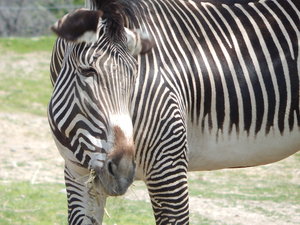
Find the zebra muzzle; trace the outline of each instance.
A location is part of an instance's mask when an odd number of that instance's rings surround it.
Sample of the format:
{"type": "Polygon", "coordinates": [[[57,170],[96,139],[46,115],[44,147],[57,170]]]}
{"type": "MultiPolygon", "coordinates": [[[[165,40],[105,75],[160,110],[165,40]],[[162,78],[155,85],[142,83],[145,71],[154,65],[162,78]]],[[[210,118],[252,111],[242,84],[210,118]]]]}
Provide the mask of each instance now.
{"type": "Polygon", "coordinates": [[[99,157],[99,159],[95,161],[91,161],[94,170],[96,171],[100,184],[106,193],[108,195],[115,196],[124,194],[132,183],[134,179],[135,175],[135,167],[136,167],[134,159],[135,148],[134,147],[133,141],[128,140],[120,128],[117,125],[114,129],[115,138],[113,149],[106,155],[106,159],[102,162],[99,157]]]}
{"type": "Polygon", "coordinates": [[[105,163],[103,167],[98,167],[98,166],[94,169],[96,173],[99,184],[106,194],[110,196],[116,196],[125,194],[128,188],[132,183],[134,179],[135,173],[135,164],[133,160],[125,156],[119,159],[109,157],[105,163]]]}

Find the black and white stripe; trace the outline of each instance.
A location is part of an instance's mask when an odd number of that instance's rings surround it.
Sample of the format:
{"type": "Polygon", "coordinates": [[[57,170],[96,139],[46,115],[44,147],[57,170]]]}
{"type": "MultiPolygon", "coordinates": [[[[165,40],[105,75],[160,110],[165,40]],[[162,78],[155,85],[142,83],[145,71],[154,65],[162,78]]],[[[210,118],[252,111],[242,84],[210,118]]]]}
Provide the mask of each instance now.
{"type": "Polygon", "coordinates": [[[246,4],[226,4],[197,1],[173,1],[154,0],[138,2],[138,10],[148,17],[141,21],[141,26],[155,38],[156,47],[151,54],[139,57],[139,73],[132,104],[132,110],[137,150],[137,162],[143,170],[158,224],[164,224],[165,217],[170,222],[172,218],[180,224],[184,224],[188,210],[185,170],[186,166],[183,162],[181,167],[171,165],[175,162],[186,161],[187,144],[186,140],[187,122],[199,127],[198,135],[208,132],[218,140],[218,136],[225,135],[240,138],[245,135],[255,139],[256,136],[268,136],[278,133],[280,137],[291,132],[299,132],[300,119],[299,104],[299,7],[295,1],[264,1],[246,4]],[[176,199],[178,203],[175,208],[171,206],[176,199]],[[161,200],[164,205],[160,205],[161,200]]]}
{"type": "MultiPolygon", "coordinates": [[[[53,53],[51,68],[52,80],[55,85],[54,95],[50,104],[50,123],[57,140],[68,148],[65,142],[71,143],[74,154],[79,163],[87,167],[90,159],[89,154],[84,152],[79,146],[92,145],[88,148],[101,153],[100,145],[87,138],[88,134],[99,136],[101,140],[106,140],[109,135],[107,113],[129,110],[133,124],[133,132],[136,149],[137,176],[147,184],[157,224],[188,224],[188,201],[187,172],[189,165],[192,144],[188,142],[188,133],[196,133],[199,138],[199,145],[207,146],[201,138],[209,136],[214,143],[222,145],[224,140],[252,143],[257,143],[256,148],[275,140],[288,140],[291,144],[290,151],[296,152],[295,146],[300,144],[294,139],[284,139],[299,135],[300,120],[299,97],[300,44],[299,17],[299,0],[230,1],[226,0],[193,1],[171,0],[124,0],[136,14],[138,25],[133,25],[128,18],[127,27],[142,29],[153,37],[155,46],[151,52],[137,57],[138,69],[135,85],[131,86],[132,80],[120,78],[117,70],[113,81],[102,81],[114,87],[105,94],[93,86],[94,82],[87,82],[90,78],[85,76],[82,82],[74,82],[71,76],[63,76],[58,74],[74,74],[80,62],[65,59],[79,58],[85,60],[83,56],[92,55],[96,51],[103,48],[110,57],[102,61],[100,54],[97,65],[103,66],[102,71],[105,67],[122,64],[120,71],[133,71],[135,61],[126,55],[113,55],[113,49],[102,47],[87,54],[84,46],[73,48],[63,41],[58,40],[53,53]],[[122,95],[116,90],[123,90],[117,86],[123,84],[130,99],[128,106],[118,105],[118,100],[122,95]],[[93,88],[94,95],[89,92],[84,99],[79,98],[78,92],[86,93],[89,88],[93,88]],[[84,124],[84,129],[74,131],[73,126],[78,123],[84,124]],[[78,112],[92,111],[86,115],[92,116],[82,117],[78,112]],[[67,140],[56,133],[58,130],[71,140],[67,140]],[[101,106],[97,105],[99,101],[97,96],[101,96],[101,106]]],[[[229,167],[250,166],[265,163],[258,161],[243,164],[223,163],[229,167]]],[[[87,5],[93,9],[97,9],[96,0],[89,0],[87,5]]],[[[196,168],[221,168],[222,166],[200,167],[196,168]]],[[[279,157],[269,161],[279,161],[279,157]]]]}
{"type": "MultiPolygon", "coordinates": [[[[49,122],[58,148],[66,161],[65,178],[68,196],[69,218],[69,224],[82,224],[97,223],[96,217],[88,216],[92,213],[95,213],[94,208],[89,209],[93,201],[88,201],[91,197],[91,190],[84,185],[88,180],[89,170],[103,166],[109,152],[114,146],[114,126],[120,127],[124,132],[128,131],[125,135],[132,136],[131,119],[128,128],[126,127],[129,119],[129,107],[128,103],[131,96],[132,86],[134,82],[136,74],[136,61],[127,51],[122,44],[118,45],[111,44],[105,35],[106,31],[105,21],[99,26],[99,42],[91,46],[87,44],[69,43],[62,39],[58,39],[54,48],[51,66],[51,79],[54,85],[54,89],[48,110],[49,114],[49,122]],[[98,74],[102,74],[101,78],[98,74]]],[[[95,197],[96,204],[99,200],[95,197]]],[[[99,199],[105,200],[105,197],[99,199]]]]}
{"type": "Polygon", "coordinates": [[[297,72],[297,59],[295,55],[298,48],[297,38],[299,34],[297,7],[290,1],[265,1],[258,3],[228,5],[224,4],[213,4],[204,2],[162,1],[141,2],[150,8],[146,13],[150,14],[148,20],[151,25],[144,28],[154,36],[157,46],[155,54],[159,59],[153,58],[147,62],[142,61],[141,65],[156,68],[152,63],[157,63],[158,73],[162,73],[168,84],[172,86],[182,98],[182,107],[186,109],[191,116],[190,119],[205,126],[204,120],[207,116],[209,129],[220,129],[227,132],[235,125],[237,129],[246,131],[253,134],[260,132],[268,133],[270,129],[278,129],[282,132],[290,130],[299,125],[299,110],[298,106],[299,80],[297,72]]]}

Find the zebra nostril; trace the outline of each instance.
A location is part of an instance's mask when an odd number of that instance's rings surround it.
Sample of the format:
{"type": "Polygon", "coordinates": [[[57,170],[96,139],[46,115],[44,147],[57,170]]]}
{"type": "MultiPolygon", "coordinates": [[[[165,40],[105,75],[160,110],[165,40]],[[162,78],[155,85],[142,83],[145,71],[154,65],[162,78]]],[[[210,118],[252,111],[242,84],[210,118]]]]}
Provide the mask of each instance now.
{"type": "Polygon", "coordinates": [[[115,166],[113,162],[111,161],[109,161],[107,165],[108,172],[113,176],[115,176],[114,169],[115,171],[115,166]]]}

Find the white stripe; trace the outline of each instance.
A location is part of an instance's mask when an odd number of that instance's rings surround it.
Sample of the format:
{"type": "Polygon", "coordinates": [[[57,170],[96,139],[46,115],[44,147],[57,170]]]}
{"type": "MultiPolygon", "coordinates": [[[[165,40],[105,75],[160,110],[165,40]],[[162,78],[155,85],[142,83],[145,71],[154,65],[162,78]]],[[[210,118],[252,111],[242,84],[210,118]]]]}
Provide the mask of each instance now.
{"type": "MultiPolygon", "coordinates": [[[[177,6],[180,10],[184,17],[175,9],[173,5],[169,4],[177,14],[175,17],[173,14],[169,13],[172,17],[177,26],[180,33],[180,36],[184,42],[188,49],[188,50],[192,57],[194,62],[197,62],[198,58],[195,54],[196,50],[194,49],[198,42],[197,38],[200,37],[199,31],[195,28],[194,24],[190,21],[190,15],[185,13],[183,6],[190,13],[190,9],[185,4],[177,6]],[[181,21],[189,31],[188,30],[188,34],[183,33],[183,31],[177,21],[178,16],[181,20],[181,21]],[[193,41],[187,39],[187,37],[192,37],[193,41]],[[194,46],[191,45],[194,43],[194,46]]],[[[181,43],[176,39],[177,43],[185,60],[184,65],[188,67],[189,73],[189,77],[185,80],[192,79],[192,82],[194,93],[190,93],[194,96],[199,96],[200,105],[204,104],[203,103],[205,92],[204,93],[203,79],[202,72],[199,63],[195,63],[194,65],[196,68],[196,73],[193,73],[190,60],[187,57],[185,53],[186,51],[181,48],[181,43]],[[197,84],[193,74],[198,74],[199,82],[197,90],[197,84]],[[200,90],[200,96],[196,93],[200,90]]],[[[193,102],[190,99],[190,104],[194,104],[194,110],[193,115],[196,117],[192,120],[197,121],[203,117],[204,111],[204,107],[200,107],[200,112],[197,116],[197,101],[193,102]]],[[[176,4],[174,1],[172,4],[176,4]]],[[[188,81],[186,85],[189,85],[188,81]]],[[[182,102],[181,105],[185,105],[182,102]]],[[[189,98],[192,99],[192,97],[189,98]]]]}
{"type": "MultiPolygon", "coordinates": [[[[256,55],[255,53],[254,46],[253,46],[245,29],[243,28],[242,34],[245,34],[245,40],[248,47],[250,56],[253,61],[255,69],[262,90],[262,94],[264,105],[264,111],[262,123],[261,127],[264,129],[266,128],[268,112],[269,110],[269,105],[267,91],[263,78],[263,75],[259,64],[259,60],[256,55]]],[[[272,67],[270,69],[270,65],[272,65],[271,57],[270,55],[262,34],[259,27],[258,26],[255,21],[248,12],[244,9],[242,5],[238,4],[234,5],[241,10],[249,20],[253,27],[258,38],[258,40],[261,46],[262,51],[267,62],[268,67],[271,72],[271,73],[272,81],[274,77],[272,75],[274,72],[272,74],[272,70],[274,71],[272,67]]],[[[278,95],[275,101],[276,103],[278,100],[278,95]]],[[[274,88],[276,88],[276,86],[274,83],[274,88]]]]}
{"type": "MultiPolygon", "coordinates": [[[[285,10],[277,1],[273,1],[278,7],[285,16],[287,20],[288,20],[290,24],[293,28],[298,37],[299,37],[299,24],[295,24],[291,17],[290,16],[285,10]]],[[[294,3],[289,0],[286,1],[290,4],[290,5],[295,11],[295,12],[298,16],[298,18],[300,18],[300,13],[299,11],[294,4],[294,3]]],[[[293,48],[291,46],[291,55],[294,56],[293,48]]],[[[276,14],[273,12],[272,15],[275,17],[273,18],[277,18],[276,14]]],[[[299,41],[298,43],[298,47],[300,45],[299,41]]],[[[288,39],[287,37],[287,42],[289,43],[288,39]]],[[[299,23],[299,19],[298,20],[299,23]]]]}
{"type": "MultiPolygon", "coordinates": [[[[226,41],[229,46],[229,48],[232,48],[232,46],[227,36],[224,31],[211,13],[209,9],[208,10],[207,6],[211,6],[216,12],[217,8],[215,5],[214,5],[210,3],[205,2],[201,2],[201,3],[203,7],[209,15],[210,17],[216,25],[221,33],[223,37],[226,41]]],[[[227,24],[227,21],[226,22],[227,24]]]]}
{"type": "MultiPolygon", "coordinates": [[[[283,67],[287,88],[287,105],[286,109],[288,109],[290,101],[290,89],[291,91],[290,85],[289,74],[287,62],[285,56],[285,54],[274,31],[269,22],[261,12],[256,8],[254,4],[249,4],[258,14],[263,20],[266,25],[269,32],[274,42],[279,53],[279,56],[283,67]]],[[[262,43],[262,49],[264,54],[267,61],[267,65],[270,72],[271,77],[274,88],[275,94],[275,104],[274,127],[277,128],[278,126],[279,103],[280,97],[279,89],[279,85],[276,78],[276,74],[275,70],[274,65],[271,59],[271,56],[265,43],[263,37],[259,38],[261,45],[262,43]]],[[[288,118],[289,114],[290,113],[286,112],[285,124],[288,124],[288,118]]],[[[271,9],[270,13],[275,17],[278,19],[274,12],[271,9]]],[[[267,5],[263,4],[267,9],[270,9],[267,5]]],[[[258,30],[260,36],[262,36],[261,32],[258,30]]]]}
{"type": "MultiPolygon", "coordinates": [[[[252,117],[251,124],[249,132],[249,135],[254,135],[255,133],[256,111],[256,101],[254,93],[253,84],[252,86],[250,75],[248,71],[247,67],[237,41],[234,37],[234,41],[239,61],[243,71],[250,94],[251,107],[252,117]]],[[[255,52],[252,45],[248,35],[244,27],[239,19],[228,5],[222,4],[222,5],[231,15],[235,21],[240,30],[251,58],[254,64],[255,69],[258,76],[259,77],[261,78],[261,73],[258,61],[256,57],[255,52]]],[[[268,108],[266,101],[267,97],[264,86],[262,86],[263,99],[264,105],[264,109],[267,110],[268,108]]],[[[266,119],[263,120],[266,121],[266,119]]],[[[267,115],[266,113],[265,116],[267,115]]]]}
{"type": "MultiPolygon", "coordinates": [[[[228,23],[227,21],[218,9],[217,7],[216,7],[212,4],[208,3],[214,10],[218,15],[226,27],[232,40],[233,45],[239,60],[239,64],[241,65],[243,72],[244,73],[248,71],[245,64],[244,59],[243,61],[241,50],[240,50],[238,42],[235,36],[235,34],[231,27],[228,23]]],[[[244,114],[243,109],[244,111],[244,106],[243,98],[241,92],[242,92],[238,79],[238,75],[237,75],[233,64],[231,64],[230,70],[231,70],[234,83],[234,87],[236,91],[238,104],[239,127],[243,128],[244,126],[244,114]]],[[[253,102],[253,97],[254,93],[250,85],[249,89],[250,95],[250,102],[251,106],[253,106],[255,101],[255,97],[253,102]]],[[[248,85],[247,79],[246,76],[245,78],[248,85]]],[[[231,60],[230,56],[229,55],[229,60],[231,60]]]]}
{"type": "MultiPolygon", "coordinates": [[[[171,43],[170,36],[170,34],[166,31],[164,22],[161,19],[162,17],[158,11],[157,8],[154,7],[154,11],[157,16],[158,21],[158,25],[157,30],[158,30],[157,35],[160,39],[159,43],[161,43],[162,47],[163,48],[159,48],[161,46],[157,46],[159,50],[160,52],[160,57],[164,63],[164,66],[168,72],[172,73],[179,78],[181,77],[180,74],[180,72],[176,69],[178,68],[173,58],[170,54],[170,52],[172,49],[172,52],[176,53],[176,50],[174,45],[170,45],[167,47],[165,42],[171,43]],[[165,61],[164,56],[164,55],[167,57],[170,63],[169,63],[172,68],[172,70],[169,66],[165,61]],[[169,46],[171,49],[170,51],[169,46]],[[166,40],[163,39],[166,38],[166,40]]],[[[185,93],[180,93],[184,100],[182,101],[186,103],[189,102],[188,97],[185,93]]],[[[181,65],[180,69],[185,69],[180,61],[181,65]]]]}
{"type": "MultiPolygon", "coordinates": [[[[287,62],[286,55],[284,52],[276,34],[274,34],[278,31],[274,31],[271,26],[269,29],[273,40],[278,50],[280,59],[282,64],[285,81],[286,85],[287,101],[285,116],[284,123],[285,128],[288,125],[289,121],[289,111],[292,100],[292,93],[290,76],[289,67],[287,62]]],[[[273,15],[277,22],[279,21],[278,17],[276,15],[273,10],[272,10],[265,4],[263,4],[270,12],[273,15]]],[[[289,19],[290,17],[279,4],[277,4],[281,10],[289,20],[291,24],[295,24],[289,19]]],[[[297,35],[300,36],[299,29],[298,29],[297,35]]],[[[293,51],[294,50],[290,49],[292,55],[293,54],[294,55],[293,51]]],[[[277,113],[275,118],[276,120],[278,117],[278,113],[277,113]]],[[[300,44],[299,38],[298,39],[298,46],[300,46],[299,44],[300,44]]],[[[286,30],[281,31],[286,33],[286,30]]],[[[298,66],[299,68],[299,64],[298,62],[298,66]]],[[[288,39],[287,42],[289,43],[288,39]]],[[[298,59],[299,61],[299,56],[298,59]]]]}
{"type": "MultiPolygon", "coordinates": [[[[230,102],[229,97],[228,89],[225,78],[225,75],[218,56],[213,46],[216,43],[212,43],[209,38],[205,35],[204,35],[206,42],[209,43],[208,45],[211,53],[217,66],[223,88],[224,100],[224,127],[225,129],[226,124],[229,129],[230,112],[231,108],[229,102],[230,102]]],[[[230,60],[230,57],[226,57],[228,53],[220,38],[215,30],[203,13],[202,13],[200,9],[199,10],[200,14],[203,18],[206,23],[209,27],[217,41],[219,46],[222,50],[226,58],[230,60]]],[[[205,33],[205,31],[202,26],[200,27],[203,33],[205,33]]]]}

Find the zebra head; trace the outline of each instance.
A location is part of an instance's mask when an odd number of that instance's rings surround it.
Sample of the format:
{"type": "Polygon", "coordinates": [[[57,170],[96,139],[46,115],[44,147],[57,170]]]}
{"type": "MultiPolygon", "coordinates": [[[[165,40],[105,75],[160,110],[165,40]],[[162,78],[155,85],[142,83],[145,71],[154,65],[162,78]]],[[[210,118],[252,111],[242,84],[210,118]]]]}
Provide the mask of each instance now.
{"type": "Polygon", "coordinates": [[[125,13],[121,7],[114,5],[114,1],[107,1],[107,5],[97,10],[80,9],[66,15],[51,28],[59,37],[65,40],[66,49],[62,62],[61,70],[57,79],[49,106],[49,118],[56,141],[68,150],[59,150],[67,162],[96,172],[96,177],[105,193],[109,195],[123,195],[134,179],[135,166],[134,157],[135,151],[133,139],[133,130],[130,112],[130,99],[137,72],[137,64],[134,55],[147,52],[152,46],[151,39],[139,32],[130,30],[124,27],[124,19],[125,13]]]}

